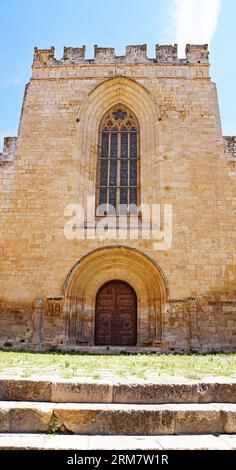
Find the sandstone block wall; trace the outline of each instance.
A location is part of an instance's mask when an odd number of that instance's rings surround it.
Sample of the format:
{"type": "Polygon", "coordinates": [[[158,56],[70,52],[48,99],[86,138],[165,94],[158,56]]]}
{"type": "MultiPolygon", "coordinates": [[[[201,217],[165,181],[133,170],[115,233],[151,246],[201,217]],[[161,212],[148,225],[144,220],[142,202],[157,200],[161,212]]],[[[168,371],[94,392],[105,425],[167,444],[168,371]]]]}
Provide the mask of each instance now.
{"type": "MultiPolygon", "coordinates": [[[[209,55],[207,46],[186,45],[186,59],[177,59],[177,46],[156,45],[156,58],[148,59],[146,45],[127,46],[125,56],[116,56],[114,49],[95,46],[94,59],[86,59],[84,46],[80,48],[65,47],[62,59],[55,59],[55,49],[35,49],[31,80],[26,89],[18,137],[6,140],[3,152],[0,156],[0,213],[0,248],[1,264],[0,313],[1,317],[0,342],[2,346],[10,341],[14,346],[41,347],[58,346],[68,344],[73,321],[73,340],[75,344],[92,344],[94,323],[96,292],[88,296],[89,304],[84,308],[78,295],[75,311],[70,311],[71,299],[66,297],[65,282],[74,266],[85,256],[107,247],[120,245],[135,250],[150,258],[164,277],[166,294],[156,300],[161,303],[160,309],[149,302],[151,314],[140,302],[140,331],[144,332],[139,345],[157,345],[164,350],[177,349],[234,349],[236,328],[235,238],[235,137],[222,137],[216,87],[209,76],[209,55]],[[173,244],[168,250],[155,250],[153,240],[145,240],[140,237],[136,240],[68,240],[64,237],[65,207],[73,203],[86,204],[87,196],[95,196],[99,124],[107,110],[120,103],[134,112],[140,124],[141,202],[151,204],[171,204],[173,212],[173,244]],[[158,335],[147,336],[147,331],[153,331],[152,321],[158,317],[158,335]],[[85,332],[82,337],[80,328],[82,315],[85,332]],[[49,308],[50,301],[60,306],[49,308]],[[191,297],[197,300],[192,306],[191,297]]],[[[146,304],[152,298],[149,272],[143,271],[146,304]]],[[[130,267],[135,258],[126,269],[130,282],[136,282],[130,267]]],[[[109,267],[113,279],[113,267],[119,260],[118,254],[109,267]]],[[[87,283],[94,284],[93,273],[87,283]]],[[[97,286],[106,277],[100,276],[97,286]]]]}

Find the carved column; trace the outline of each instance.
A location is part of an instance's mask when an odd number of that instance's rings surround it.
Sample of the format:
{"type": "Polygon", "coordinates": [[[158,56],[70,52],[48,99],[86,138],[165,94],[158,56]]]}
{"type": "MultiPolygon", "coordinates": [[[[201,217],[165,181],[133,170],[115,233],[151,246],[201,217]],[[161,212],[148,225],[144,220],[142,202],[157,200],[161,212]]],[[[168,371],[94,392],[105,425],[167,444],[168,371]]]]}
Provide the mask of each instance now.
{"type": "Polygon", "coordinates": [[[162,339],[162,306],[161,301],[162,300],[158,299],[154,301],[155,303],[155,343],[160,343],[162,339]]]}
{"type": "Polygon", "coordinates": [[[83,315],[84,317],[83,308],[83,304],[82,299],[78,299],[76,305],[76,341],[79,343],[83,343],[84,341],[83,320],[83,315]]]}
{"type": "Polygon", "coordinates": [[[75,344],[76,340],[77,317],[76,300],[77,299],[71,298],[67,300],[66,310],[68,317],[68,342],[71,344],[75,344]]]}
{"type": "Polygon", "coordinates": [[[43,329],[43,317],[45,304],[44,303],[44,299],[40,298],[35,300],[34,307],[33,316],[32,321],[33,319],[33,326],[32,343],[33,347],[38,350],[42,349],[43,329]]]}
{"type": "Polygon", "coordinates": [[[189,328],[189,347],[195,349],[193,348],[198,348],[199,344],[198,330],[197,311],[197,307],[196,298],[194,297],[190,297],[188,302],[189,328]]]}

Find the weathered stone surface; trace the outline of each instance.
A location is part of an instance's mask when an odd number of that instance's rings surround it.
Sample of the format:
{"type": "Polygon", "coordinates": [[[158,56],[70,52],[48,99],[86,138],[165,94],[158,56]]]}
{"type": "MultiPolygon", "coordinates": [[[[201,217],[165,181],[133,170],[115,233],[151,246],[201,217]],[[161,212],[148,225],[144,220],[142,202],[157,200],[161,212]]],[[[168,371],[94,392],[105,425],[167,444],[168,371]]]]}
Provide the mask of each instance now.
{"type": "Polygon", "coordinates": [[[174,433],[174,414],[169,410],[162,407],[145,405],[142,406],[134,405],[80,405],[65,404],[62,408],[58,404],[54,411],[54,415],[63,423],[66,429],[75,433],[90,434],[137,435],[148,435],[174,433]]]}
{"type": "Polygon", "coordinates": [[[10,410],[9,406],[6,405],[4,408],[0,407],[0,432],[9,432],[10,428],[10,410]]]}
{"type": "Polygon", "coordinates": [[[200,383],[198,386],[198,401],[204,403],[208,403],[212,402],[216,403],[219,402],[224,403],[228,403],[226,402],[232,403],[236,402],[236,383],[217,383],[200,383]]]}
{"type": "Polygon", "coordinates": [[[51,389],[51,399],[53,402],[64,403],[68,402],[83,403],[112,403],[112,385],[105,383],[84,383],[62,382],[52,382],[51,389]]]}
{"type": "Polygon", "coordinates": [[[193,403],[198,401],[198,387],[197,383],[179,384],[168,383],[164,384],[149,384],[123,384],[113,385],[113,403],[144,403],[148,404],[177,403],[193,403]]]}
{"type": "Polygon", "coordinates": [[[5,400],[7,400],[7,383],[5,379],[0,379],[0,401],[5,400]]]}
{"type": "Polygon", "coordinates": [[[59,405],[55,408],[54,413],[55,417],[59,419],[63,424],[68,431],[78,434],[104,434],[109,433],[108,428],[107,417],[105,412],[105,408],[100,405],[95,406],[89,405],[80,405],[78,406],[70,404],[66,404],[62,406],[59,405]]]}
{"type": "Polygon", "coordinates": [[[53,423],[52,417],[53,409],[53,405],[45,403],[32,403],[23,402],[19,403],[13,402],[0,402],[0,415],[4,418],[1,422],[1,432],[46,432],[50,427],[53,423]]]}
{"type": "Polygon", "coordinates": [[[231,380],[218,382],[220,381],[203,382],[191,381],[187,382],[179,381],[152,383],[131,383],[101,382],[75,382],[74,380],[60,381],[59,380],[50,382],[46,380],[37,379],[31,380],[27,379],[0,379],[0,400],[31,401],[63,403],[87,403],[148,404],[181,403],[229,403],[236,402],[236,383],[231,380]]]}
{"type": "Polygon", "coordinates": [[[236,435],[236,404],[224,404],[222,407],[222,414],[223,428],[223,432],[227,434],[231,434],[235,433],[236,435]]]}
{"type": "Polygon", "coordinates": [[[16,379],[16,380],[5,380],[6,388],[6,399],[12,401],[14,400],[19,401],[40,401],[38,402],[47,401],[51,401],[51,383],[47,381],[16,379]]]}
{"type": "Polygon", "coordinates": [[[175,429],[175,434],[187,434],[222,433],[223,429],[222,416],[221,417],[220,407],[216,405],[204,405],[200,406],[194,405],[182,405],[176,410],[175,419],[176,424],[175,429]]]}
{"type": "Polygon", "coordinates": [[[50,429],[68,433],[95,435],[147,435],[152,436],[157,435],[219,433],[226,432],[231,433],[236,431],[236,405],[232,404],[169,404],[163,405],[107,404],[87,404],[67,403],[63,404],[28,402],[0,402],[1,432],[45,432],[50,429]]]}
{"type": "Polygon", "coordinates": [[[114,413],[109,414],[109,430],[111,434],[125,434],[130,435],[134,434],[139,435],[151,435],[161,434],[159,435],[168,434],[173,434],[175,427],[174,414],[168,409],[150,409],[146,406],[143,407],[145,408],[140,410],[137,408],[129,410],[123,410],[118,413],[120,414],[114,413]]]}

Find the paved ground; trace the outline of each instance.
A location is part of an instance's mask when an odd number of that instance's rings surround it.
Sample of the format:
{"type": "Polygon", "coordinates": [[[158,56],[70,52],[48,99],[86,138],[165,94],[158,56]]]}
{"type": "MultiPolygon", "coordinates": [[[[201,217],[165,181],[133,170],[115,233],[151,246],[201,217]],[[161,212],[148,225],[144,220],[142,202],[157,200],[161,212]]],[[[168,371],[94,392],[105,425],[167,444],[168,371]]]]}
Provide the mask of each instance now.
{"type": "Polygon", "coordinates": [[[5,373],[0,373],[0,381],[9,380],[14,380],[25,381],[30,380],[41,382],[47,382],[74,383],[79,384],[90,383],[129,384],[162,384],[168,383],[177,384],[206,383],[230,383],[228,384],[236,383],[236,376],[221,376],[205,375],[202,377],[192,378],[181,375],[169,376],[171,375],[163,374],[158,377],[150,372],[146,378],[131,376],[121,377],[123,376],[117,376],[111,372],[106,370],[102,370],[102,377],[99,378],[84,374],[83,376],[66,377],[62,377],[55,372],[48,374],[39,374],[35,373],[30,375],[24,376],[21,375],[22,370],[16,369],[5,373]]]}
{"type": "MultiPolygon", "coordinates": [[[[208,379],[212,376],[213,380],[217,380],[218,376],[236,380],[236,354],[194,354],[190,355],[186,354],[142,354],[134,355],[130,353],[114,355],[113,352],[120,352],[114,348],[107,349],[102,347],[104,355],[94,354],[90,355],[83,351],[84,354],[76,353],[71,354],[53,353],[32,353],[28,352],[0,351],[0,376],[3,378],[39,378],[47,380],[74,379],[78,381],[88,380],[86,381],[96,380],[113,381],[126,380],[130,382],[138,381],[158,383],[161,380],[171,380],[177,377],[196,380],[208,379]]],[[[95,346],[94,353],[101,348],[95,346]]]]}
{"type": "Polygon", "coordinates": [[[88,436],[28,434],[0,434],[0,450],[24,449],[35,450],[39,450],[43,449],[48,450],[57,450],[61,449],[66,450],[236,450],[236,435],[221,435],[217,436],[211,435],[193,435],[171,436],[153,436],[149,437],[143,436],[88,436]]]}

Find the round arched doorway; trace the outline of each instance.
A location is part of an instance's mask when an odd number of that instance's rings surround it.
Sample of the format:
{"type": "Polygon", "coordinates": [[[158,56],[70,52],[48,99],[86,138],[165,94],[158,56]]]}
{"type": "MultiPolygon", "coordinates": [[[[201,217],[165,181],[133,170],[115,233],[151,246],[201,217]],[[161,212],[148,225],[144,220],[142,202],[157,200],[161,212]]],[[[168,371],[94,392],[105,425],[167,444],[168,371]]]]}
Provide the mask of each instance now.
{"type": "Polygon", "coordinates": [[[162,272],[156,263],[144,253],[134,248],[123,246],[109,246],[97,249],[87,254],[77,262],[69,273],[65,282],[64,289],[64,309],[66,321],[66,329],[69,344],[83,344],[94,345],[95,338],[96,308],[96,301],[97,295],[101,287],[112,280],[125,282],[134,289],[137,297],[137,346],[151,346],[159,345],[162,340],[163,322],[162,318],[167,296],[166,282],[162,272]]]}
{"type": "Polygon", "coordinates": [[[105,283],[99,290],[96,297],[95,320],[95,345],[118,346],[135,346],[137,343],[137,298],[134,289],[126,282],[118,280],[114,280],[105,283]]]}

